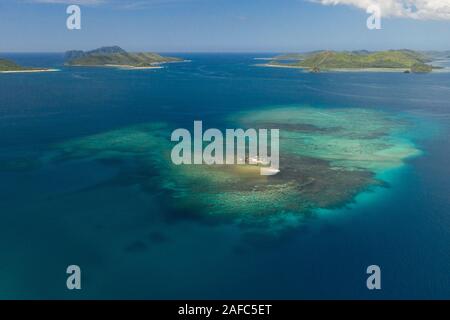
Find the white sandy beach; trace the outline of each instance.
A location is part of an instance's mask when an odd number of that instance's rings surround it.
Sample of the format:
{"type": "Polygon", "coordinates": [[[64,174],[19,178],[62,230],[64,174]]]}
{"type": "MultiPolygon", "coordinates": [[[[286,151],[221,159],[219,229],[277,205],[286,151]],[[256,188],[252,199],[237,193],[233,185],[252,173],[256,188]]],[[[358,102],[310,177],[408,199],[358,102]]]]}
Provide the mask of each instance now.
{"type": "Polygon", "coordinates": [[[162,69],[164,68],[163,64],[178,63],[191,62],[191,60],[182,60],[180,61],[170,61],[158,63],[154,63],[150,66],[146,66],[138,67],[130,65],[118,65],[114,64],[96,65],[70,65],[70,67],[84,67],[105,68],[116,68],[122,70],[141,70],[158,69],[162,69]]]}
{"type": "Polygon", "coordinates": [[[127,70],[138,70],[155,69],[162,69],[163,67],[159,65],[155,65],[149,66],[138,67],[130,65],[120,65],[106,64],[108,65],[104,65],[104,67],[110,67],[122,69],[127,70]]]}
{"type": "Polygon", "coordinates": [[[124,70],[139,70],[156,69],[162,69],[163,67],[159,65],[150,66],[140,67],[133,66],[129,65],[104,65],[108,67],[113,67],[124,70]]]}
{"type": "Polygon", "coordinates": [[[61,70],[59,69],[30,69],[26,70],[18,70],[4,71],[0,71],[0,73],[33,73],[50,72],[56,72],[61,70]]]}

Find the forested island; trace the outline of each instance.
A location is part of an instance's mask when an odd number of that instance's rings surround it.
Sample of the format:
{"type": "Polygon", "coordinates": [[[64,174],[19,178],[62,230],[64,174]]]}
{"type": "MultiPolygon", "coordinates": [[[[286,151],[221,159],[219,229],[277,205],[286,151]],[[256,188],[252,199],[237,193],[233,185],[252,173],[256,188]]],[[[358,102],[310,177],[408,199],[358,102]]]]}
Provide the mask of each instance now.
{"type": "Polygon", "coordinates": [[[0,58],[0,73],[18,73],[39,72],[44,72],[57,71],[56,69],[40,68],[28,67],[24,67],[18,64],[13,61],[6,59],[4,59],[0,58]]]}
{"type": "Polygon", "coordinates": [[[364,50],[360,51],[345,51],[341,52],[335,51],[319,51],[302,54],[286,54],[274,57],[274,59],[264,66],[278,67],[299,68],[305,69],[311,72],[330,71],[388,71],[422,73],[431,72],[435,67],[429,64],[433,59],[427,54],[410,50],[394,50],[371,52],[364,50]]]}
{"type": "Polygon", "coordinates": [[[90,51],[79,51],[75,50],[66,52],[66,65],[73,66],[97,66],[116,67],[132,69],[141,69],[160,68],[161,64],[173,62],[179,62],[183,61],[182,59],[173,57],[165,57],[155,53],[144,52],[136,53],[130,53],[117,46],[113,46],[111,47],[103,47],[90,51]]]}

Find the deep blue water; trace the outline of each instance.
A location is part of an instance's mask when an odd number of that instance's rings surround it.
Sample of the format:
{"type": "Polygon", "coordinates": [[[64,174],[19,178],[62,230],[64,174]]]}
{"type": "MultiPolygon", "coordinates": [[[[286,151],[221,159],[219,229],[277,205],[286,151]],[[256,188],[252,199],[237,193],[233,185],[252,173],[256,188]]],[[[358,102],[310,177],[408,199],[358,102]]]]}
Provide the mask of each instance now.
{"type": "Polygon", "coordinates": [[[131,71],[97,68],[67,68],[62,66],[62,54],[5,54],[23,65],[59,67],[62,72],[34,74],[0,74],[0,298],[254,298],[374,298],[450,298],[450,170],[448,165],[450,116],[450,73],[436,73],[423,75],[384,73],[302,73],[297,70],[255,67],[254,54],[184,54],[190,63],[172,64],[161,70],[131,71]],[[312,217],[304,225],[277,236],[254,234],[232,224],[212,224],[192,218],[168,217],[158,194],[145,193],[134,185],[107,184],[101,188],[95,188],[117,175],[117,167],[91,161],[65,162],[16,168],[6,165],[23,158],[29,162],[42,158],[57,143],[142,122],[163,121],[181,125],[192,125],[192,120],[202,120],[210,127],[219,126],[227,115],[244,109],[301,104],[327,108],[346,107],[361,107],[415,115],[428,124],[417,134],[416,142],[424,152],[423,156],[410,160],[406,166],[394,172],[390,187],[359,196],[354,204],[312,217]],[[77,263],[82,269],[82,290],[75,292],[66,290],[66,266],[77,263]],[[382,271],[382,291],[369,291],[366,287],[366,266],[378,264],[382,271]]]}

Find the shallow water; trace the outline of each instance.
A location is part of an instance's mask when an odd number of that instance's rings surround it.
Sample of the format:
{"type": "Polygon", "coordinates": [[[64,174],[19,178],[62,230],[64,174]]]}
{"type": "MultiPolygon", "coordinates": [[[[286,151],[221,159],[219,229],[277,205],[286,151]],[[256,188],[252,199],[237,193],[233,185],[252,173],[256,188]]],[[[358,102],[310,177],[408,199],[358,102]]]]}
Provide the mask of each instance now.
{"type": "MultiPolygon", "coordinates": [[[[440,73],[424,75],[359,73],[307,74],[288,69],[254,67],[254,55],[197,55],[184,55],[191,63],[170,65],[162,70],[121,71],[112,69],[66,68],[54,74],[0,75],[0,192],[1,298],[359,298],[449,298],[450,265],[449,170],[447,165],[450,91],[446,86],[450,79],[450,74],[440,73]],[[237,112],[293,107],[299,105],[338,111],[345,109],[382,111],[394,115],[411,116],[417,123],[412,132],[402,133],[402,146],[421,149],[422,155],[403,161],[389,170],[374,170],[377,179],[388,182],[388,186],[375,186],[358,195],[354,201],[333,209],[322,209],[306,215],[297,224],[295,215],[286,214],[282,221],[271,215],[271,225],[281,227],[276,234],[249,221],[242,222],[204,215],[205,208],[197,203],[183,204],[184,211],[171,205],[178,203],[173,194],[161,191],[161,172],[150,172],[142,159],[116,155],[93,160],[92,148],[75,148],[80,154],[60,154],[61,146],[106,132],[117,132],[144,123],[167,123],[171,127],[191,128],[194,120],[203,120],[205,126],[223,128],[237,112]],[[65,268],[70,264],[80,264],[83,274],[83,290],[71,293],[65,289],[65,268]],[[371,264],[379,264],[382,270],[382,291],[370,293],[365,286],[365,268],[371,264]]],[[[18,63],[61,67],[61,55],[16,55],[18,63]]],[[[134,148],[148,150],[142,139],[133,135],[126,145],[139,141],[134,148]]],[[[159,143],[147,146],[158,150],[159,143]]]]}

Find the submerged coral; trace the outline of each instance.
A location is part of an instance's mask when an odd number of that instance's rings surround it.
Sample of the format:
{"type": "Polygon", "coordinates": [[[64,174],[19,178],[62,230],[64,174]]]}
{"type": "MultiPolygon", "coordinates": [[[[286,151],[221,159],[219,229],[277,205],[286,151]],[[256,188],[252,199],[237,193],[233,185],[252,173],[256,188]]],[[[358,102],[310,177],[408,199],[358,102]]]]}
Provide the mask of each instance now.
{"type": "Polygon", "coordinates": [[[401,135],[411,129],[407,121],[386,113],[362,109],[321,109],[306,107],[291,107],[266,109],[234,115],[232,120],[235,125],[248,128],[280,128],[280,173],[273,176],[261,176],[257,165],[173,165],[170,159],[170,150],[173,145],[170,141],[170,130],[167,124],[157,123],[139,125],[69,141],[58,146],[58,159],[94,159],[134,161],[135,174],[126,176],[128,180],[151,192],[162,189],[171,200],[169,207],[182,210],[191,209],[208,215],[230,217],[240,220],[263,218],[269,220],[282,216],[288,219],[310,212],[315,208],[328,208],[342,205],[352,200],[356,194],[372,186],[384,184],[376,177],[379,172],[401,166],[407,158],[421,153],[413,143],[401,135]]]}

